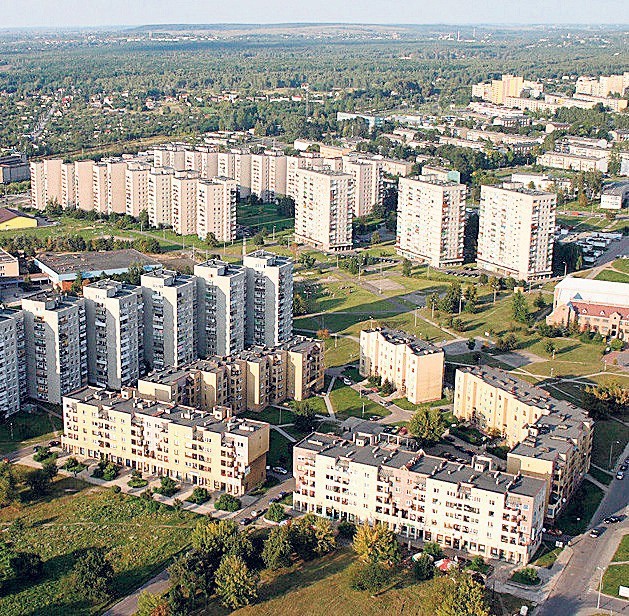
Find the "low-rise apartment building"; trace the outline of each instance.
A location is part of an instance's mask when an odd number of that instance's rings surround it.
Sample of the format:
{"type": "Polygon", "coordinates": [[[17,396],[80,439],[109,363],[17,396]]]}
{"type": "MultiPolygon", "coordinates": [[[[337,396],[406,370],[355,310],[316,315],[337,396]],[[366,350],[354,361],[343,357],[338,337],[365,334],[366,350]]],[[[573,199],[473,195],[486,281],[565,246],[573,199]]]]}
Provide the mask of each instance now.
{"type": "Polygon", "coordinates": [[[469,466],[426,455],[412,439],[385,433],[384,426],[359,421],[351,430],[340,437],[315,433],[296,444],[293,450],[293,472],[296,483],[292,504],[297,511],[313,513],[335,519],[346,519],[354,523],[383,522],[404,538],[438,542],[441,546],[465,551],[488,558],[502,559],[512,563],[525,564],[533,557],[541,542],[546,498],[546,484],[541,480],[519,474],[515,475],[494,470],[490,458],[477,456],[469,466]]]}
{"type": "Polygon", "coordinates": [[[63,398],[64,434],[62,441],[64,449],[71,454],[87,458],[103,459],[153,475],[167,476],[212,490],[240,496],[266,480],[266,458],[269,447],[269,423],[231,417],[231,409],[218,407],[209,412],[183,406],[133,397],[132,390],[117,394],[93,387],[86,387],[63,398]]]}
{"type": "Polygon", "coordinates": [[[507,459],[507,471],[515,473],[520,472],[544,480],[547,484],[547,507],[546,516],[551,519],[555,518],[578,487],[589,469],[593,434],[593,422],[585,411],[565,401],[553,398],[544,390],[519,379],[499,369],[484,366],[457,369],[455,380],[454,413],[457,418],[472,422],[485,433],[500,435],[511,449],[507,459]]]}
{"type": "Polygon", "coordinates": [[[377,376],[394,384],[398,392],[412,403],[417,404],[441,399],[444,373],[444,351],[429,343],[418,339],[402,331],[379,328],[360,332],[360,357],[359,372],[363,377],[377,376]]]}

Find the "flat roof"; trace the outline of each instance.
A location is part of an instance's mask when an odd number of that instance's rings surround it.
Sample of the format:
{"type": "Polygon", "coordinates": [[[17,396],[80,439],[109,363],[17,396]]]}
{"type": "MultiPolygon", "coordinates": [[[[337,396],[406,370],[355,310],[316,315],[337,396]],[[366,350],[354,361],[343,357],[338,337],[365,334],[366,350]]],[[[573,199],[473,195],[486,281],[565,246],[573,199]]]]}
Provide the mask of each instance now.
{"type": "Polygon", "coordinates": [[[422,340],[401,330],[385,328],[375,328],[363,330],[364,332],[369,333],[378,332],[384,337],[387,342],[400,345],[406,345],[417,354],[443,353],[443,349],[440,348],[427,341],[422,340]]]}
{"type": "Polygon", "coordinates": [[[145,268],[160,267],[160,263],[140,252],[131,248],[108,251],[91,251],[62,253],[52,252],[46,252],[38,254],[35,259],[36,264],[43,266],[52,273],[61,276],[65,274],[89,274],[94,272],[113,273],[117,271],[127,269],[133,265],[139,265],[145,268]]]}

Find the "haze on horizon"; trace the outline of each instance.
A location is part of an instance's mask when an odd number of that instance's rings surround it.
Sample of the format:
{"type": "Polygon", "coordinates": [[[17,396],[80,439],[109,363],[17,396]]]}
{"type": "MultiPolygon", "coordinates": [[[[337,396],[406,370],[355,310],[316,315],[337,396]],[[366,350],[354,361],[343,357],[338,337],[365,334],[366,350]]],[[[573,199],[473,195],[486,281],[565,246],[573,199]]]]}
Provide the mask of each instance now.
{"type": "Polygon", "coordinates": [[[358,0],[341,4],[334,0],[321,0],[317,3],[300,1],[270,0],[263,3],[253,0],[235,0],[229,4],[201,0],[78,0],[4,0],[0,28],[47,27],[90,27],[157,24],[210,24],[229,23],[240,24],[299,23],[414,24],[606,24],[621,24],[629,22],[629,2],[625,0],[508,0],[481,0],[473,5],[467,0],[442,0],[437,3],[426,0],[358,0]]]}

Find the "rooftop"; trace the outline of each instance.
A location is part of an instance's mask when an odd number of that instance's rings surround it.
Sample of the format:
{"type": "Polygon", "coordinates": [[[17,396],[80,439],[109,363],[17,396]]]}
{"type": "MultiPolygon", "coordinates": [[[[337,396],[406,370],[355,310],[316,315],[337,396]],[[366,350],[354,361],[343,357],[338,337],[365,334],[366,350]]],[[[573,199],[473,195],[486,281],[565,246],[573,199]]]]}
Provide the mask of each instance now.
{"type": "Polygon", "coordinates": [[[130,248],[110,251],[91,251],[67,253],[44,252],[37,255],[36,262],[44,266],[58,275],[97,272],[112,272],[127,269],[133,265],[140,265],[146,269],[161,266],[158,262],[136,250],[130,248]]]}
{"type": "Polygon", "coordinates": [[[416,354],[443,353],[443,350],[428,342],[411,335],[403,331],[385,328],[376,328],[372,329],[362,330],[368,334],[375,332],[379,332],[382,337],[389,343],[399,345],[406,345],[416,354]]]}
{"type": "Polygon", "coordinates": [[[8,221],[18,217],[34,219],[34,217],[14,209],[5,207],[1,207],[0,210],[0,224],[8,221]]]}

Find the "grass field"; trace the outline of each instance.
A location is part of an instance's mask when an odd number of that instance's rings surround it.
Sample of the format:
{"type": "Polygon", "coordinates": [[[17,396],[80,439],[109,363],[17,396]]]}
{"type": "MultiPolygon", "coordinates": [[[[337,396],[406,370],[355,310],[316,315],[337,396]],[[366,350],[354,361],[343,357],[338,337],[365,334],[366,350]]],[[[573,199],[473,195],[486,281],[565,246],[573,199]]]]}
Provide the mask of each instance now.
{"type": "Polygon", "coordinates": [[[562,530],[567,534],[575,536],[582,533],[586,530],[593,515],[601,501],[604,495],[602,490],[589,481],[584,480],[580,487],[572,496],[569,503],[556,522],[556,526],[562,530]]]}
{"type": "Polygon", "coordinates": [[[607,269],[603,270],[595,276],[595,280],[601,280],[613,282],[629,283],[629,274],[622,273],[607,269]]]}
{"type": "Polygon", "coordinates": [[[54,416],[41,413],[27,413],[21,412],[0,423],[0,453],[6,453],[34,443],[38,441],[44,441],[53,437],[55,431],[63,430],[62,420],[54,416]]]}
{"type": "Polygon", "coordinates": [[[118,494],[67,478],[56,480],[52,491],[45,500],[6,508],[0,511],[0,524],[5,526],[19,517],[25,525],[16,543],[16,549],[37,552],[44,561],[43,579],[31,585],[23,584],[9,589],[0,596],[0,613],[4,616],[42,615],[51,616],[67,616],[93,614],[101,610],[103,606],[94,606],[81,595],[80,589],[71,588],[68,578],[78,553],[83,549],[98,547],[104,549],[114,568],[115,576],[113,588],[115,597],[121,597],[166,566],[171,558],[189,543],[190,533],[199,516],[188,512],[177,513],[162,504],[156,513],[151,513],[148,508],[152,504],[139,498],[118,494]],[[79,493],[67,493],[78,487],[79,493]]]}
{"type": "Polygon", "coordinates": [[[391,413],[380,405],[365,397],[361,397],[355,390],[348,386],[343,385],[341,381],[337,380],[333,389],[330,395],[331,402],[337,416],[342,419],[350,416],[359,417],[363,417],[363,402],[364,404],[364,417],[367,418],[371,415],[376,415],[384,417],[391,413]]]}
{"type": "Polygon", "coordinates": [[[539,567],[551,568],[554,563],[561,552],[563,548],[557,547],[543,542],[535,556],[535,561],[534,559],[531,564],[539,567]]]}
{"type": "Polygon", "coordinates": [[[610,468],[609,464],[611,451],[612,468],[614,468],[617,458],[621,455],[629,440],[629,427],[614,420],[600,420],[595,423],[592,450],[592,462],[598,466],[605,468],[610,468]]]}
{"type": "Polygon", "coordinates": [[[610,565],[604,573],[603,578],[602,592],[610,596],[619,597],[619,585],[627,586],[629,578],[629,564],[619,564],[617,565],[610,565]]]}
{"type": "Polygon", "coordinates": [[[612,480],[612,476],[606,472],[602,471],[595,467],[591,466],[589,470],[589,474],[595,479],[601,483],[605,485],[609,485],[612,480]]]}
{"type": "Polygon", "coordinates": [[[285,424],[294,422],[295,415],[292,411],[285,409],[280,410],[280,409],[273,407],[269,407],[260,412],[252,411],[248,411],[239,415],[241,416],[250,418],[259,421],[267,422],[274,425],[285,424]]]}
{"type": "Polygon", "coordinates": [[[292,450],[293,444],[282,435],[272,428],[270,434],[270,438],[269,451],[267,455],[267,464],[270,466],[281,466],[290,471],[292,470],[292,450]]]}
{"type": "Polygon", "coordinates": [[[624,562],[629,561],[629,534],[625,534],[622,539],[617,550],[612,559],[612,562],[624,562]]]}

